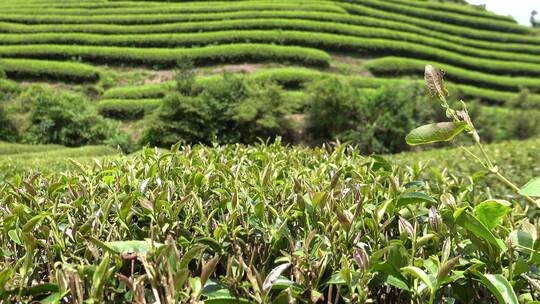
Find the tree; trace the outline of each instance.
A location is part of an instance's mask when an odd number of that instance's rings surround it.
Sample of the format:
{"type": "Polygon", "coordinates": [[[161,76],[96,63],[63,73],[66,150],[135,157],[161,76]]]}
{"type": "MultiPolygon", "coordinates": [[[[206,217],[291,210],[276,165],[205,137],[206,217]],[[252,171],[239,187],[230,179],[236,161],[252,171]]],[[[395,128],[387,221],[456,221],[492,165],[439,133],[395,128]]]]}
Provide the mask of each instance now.
{"type": "Polygon", "coordinates": [[[534,9],[531,13],[530,21],[532,26],[533,27],[540,27],[540,21],[535,19],[538,14],[539,13],[535,10],[534,9]]]}

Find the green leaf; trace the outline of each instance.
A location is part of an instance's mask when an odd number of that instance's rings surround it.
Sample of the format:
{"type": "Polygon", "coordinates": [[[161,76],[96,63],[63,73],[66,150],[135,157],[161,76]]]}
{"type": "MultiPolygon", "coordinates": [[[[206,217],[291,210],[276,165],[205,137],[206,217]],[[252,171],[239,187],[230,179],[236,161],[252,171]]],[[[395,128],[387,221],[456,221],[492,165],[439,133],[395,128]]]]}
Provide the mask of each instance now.
{"type": "Polygon", "coordinates": [[[398,208],[403,206],[415,203],[424,202],[429,202],[435,204],[437,203],[437,201],[424,193],[420,192],[407,192],[402,195],[401,196],[398,200],[397,206],[398,208]]]}
{"type": "Polygon", "coordinates": [[[110,259],[108,253],[106,253],[103,258],[103,259],[96,269],[93,275],[92,280],[91,294],[91,298],[98,301],[103,298],[103,289],[108,279],[107,274],[110,259]]]}
{"type": "Polygon", "coordinates": [[[103,242],[90,236],[86,237],[86,239],[96,246],[106,251],[117,254],[133,254],[131,253],[140,254],[145,254],[152,248],[157,248],[163,245],[163,244],[155,242],[153,243],[149,241],[140,241],[136,240],[124,241],[119,241],[103,242]]]}
{"type": "Polygon", "coordinates": [[[495,199],[490,199],[492,200],[487,200],[481,203],[474,208],[474,212],[477,217],[484,225],[490,229],[494,228],[498,225],[500,221],[511,209],[511,205],[508,201],[495,199]]]}
{"type": "Polygon", "coordinates": [[[322,207],[322,205],[326,202],[327,196],[327,192],[316,192],[311,199],[314,207],[315,207],[316,210],[318,207],[322,207]]]}
{"type": "Polygon", "coordinates": [[[12,241],[19,245],[22,245],[22,243],[20,239],[16,230],[14,229],[9,231],[8,230],[8,235],[12,241]]]}
{"type": "Polygon", "coordinates": [[[135,240],[131,241],[122,241],[104,242],[108,247],[122,254],[127,253],[133,253],[144,254],[148,252],[152,248],[161,246],[162,244],[153,242],[153,244],[149,241],[138,241],[135,240]]]}
{"type": "Polygon", "coordinates": [[[244,298],[228,297],[215,297],[217,298],[213,298],[205,300],[204,303],[209,304],[251,304],[252,302],[244,298]]]}
{"type": "Polygon", "coordinates": [[[521,188],[519,193],[522,195],[527,196],[540,197],[540,177],[537,177],[531,180],[521,188]]]}
{"type": "Polygon", "coordinates": [[[505,277],[499,274],[494,275],[492,274],[483,274],[476,270],[471,270],[472,273],[479,278],[481,283],[489,289],[496,298],[500,304],[519,304],[518,299],[512,287],[505,277]]]}
{"type": "Polygon", "coordinates": [[[417,128],[413,130],[407,135],[405,139],[408,145],[420,145],[425,144],[452,140],[456,136],[468,127],[466,122],[440,122],[442,123],[437,123],[425,125],[417,128]]]}
{"type": "Polygon", "coordinates": [[[510,233],[509,237],[510,241],[515,245],[516,245],[520,246],[516,249],[519,251],[529,249],[528,252],[529,252],[533,251],[533,247],[534,241],[531,235],[527,232],[523,230],[514,230],[510,233]]]}
{"type": "Polygon", "coordinates": [[[48,214],[47,213],[43,213],[35,216],[25,223],[26,224],[22,227],[22,231],[25,233],[28,233],[33,231],[36,225],[38,225],[43,219],[47,217],[48,214]]]}
{"type": "Polygon", "coordinates": [[[467,211],[468,212],[462,212],[457,216],[456,220],[458,224],[473,234],[477,237],[482,239],[488,242],[493,245],[501,251],[506,251],[506,246],[502,240],[494,236],[488,228],[479,220],[475,216],[471,214],[467,211]]]}
{"type": "Polygon", "coordinates": [[[179,266],[180,269],[187,268],[191,260],[198,258],[207,247],[207,246],[200,244],[195,244],[183,255],[180,261],[179,266]]]}
{"type": "Polygon", "coordinates": [[[336,273],[332,275],[326,283],[326,285],[346,285],[347,282],[344,280],[340,274],[341,273],[336,273]]]}
{"type": "Polygon", "coordinates": [[[402,268],[401,269],[401,270],[406,272],[419,279],[431,290],[433,290],[433,284],[430,279],[428,275],[421,269],[417,267],[413,266],[407,266],[402,268]]]}

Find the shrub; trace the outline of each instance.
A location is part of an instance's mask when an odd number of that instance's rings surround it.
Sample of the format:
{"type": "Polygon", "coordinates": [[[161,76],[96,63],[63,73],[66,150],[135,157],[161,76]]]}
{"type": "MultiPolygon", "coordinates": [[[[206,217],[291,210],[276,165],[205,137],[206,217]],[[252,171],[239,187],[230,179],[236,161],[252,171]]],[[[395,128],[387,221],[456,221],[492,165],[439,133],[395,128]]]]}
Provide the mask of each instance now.
{"type": "Polygon", "coordinates": [[[540,45],[540,38],[528,35],[513,33],[506,33],[498,31],[490,31],[464,27],[428,20],[425,18],[416,18],[408,15],[390,12],[372,8],[358,4],[359,3],[352,4],[341,2],[338,4],[347,9],[350,13],[358,15],[376,17],[392,21],[396,21],[422,27],[426,29],[463,37],[467,38],[498,42],[517,43],[521,43],[533,45],[540,45]]]}
{"type": "Polygon", "coordinates": [[[463,16],[464,13],[442,12],[437,9],[427,9],[419,7],[412,7],[407,4],[401,4],[390,1],[368,0],[362,0],[360,4],[367,6],[373,7],[381,10],[394,12],[408,16],[412,16],[429,20],[433,20],[465,27],[495,31],[517,33],[527,34],[531,32],[529,28],[518,24],[512,20],[497,20],[490,18],[483,18],[479,16],[472,18],[469,16],[463,16]]]}
{"type": "Polygon", "coordinates": [[[233,143],[237,142],[250,143],[254,142],[257,137],[268,138],[279,136],[288,137],[291,131],[292,123],[287,119],[287,115],[293,112],[298,103],[284,97],[281,87],[271,83],[251,81],[245,76],[238,76],[226,73],[221,78],[206,83],[205,87],[198,87],[194,81],[190,81],[186,78],[182,80],[181,92],[174,92],[164,99],[162,104],[149,119],[148,126],[141,139],[141,144],[149,143],[164,147],[169,146],[179,141],[190,143],[233,143]]]}
{"type": "MultiPolygon", "coordinates": [[[[517,92],[524,88],[528,88],[533,92],[540,92],[540,80],[532,78],[522,77],[513,77],[493,75],[483,73],[464,69],[445,64],[435,63],[448,73],[448,79],[454,82],[466,84],[493,89],[509,90],[517,92]]],[[[372,60],[366,63],[366,67],[373,73],[377,75],[390,75],[394,76],[401,75],[419,75],[423,74],[425,61],[405,58],[393,57],[386,57],[378,59],[372,60]]]]}
{"type": "Polygon", "coordinates": [[[149,120],[148,126],[145,130],[140,140],[141,143],[165,147],[169,147],[177,142],[200,143],[207,143],[214,137],[215,132],[211,127],[211,118],[209,114],[210,110],[198,97],[184,96],[178,93],[172,93],[165,98],[160,106],[155,113],[149,120]]]}
{"type": "Polygon", "coordinates": [[[99,101],[97,105],[98,112],[103,116],[122,120],[126,120],[139,119],[143,117],[147,114],[156,109],[161,105],[162,101],[161,99],[104,99],[99,101]]]}
{"type": "MultiPolygon", "coordinates": [[[[114,123],[98,115],[94,108],[89,106],[89,101],[85,100],[82,96],[76,94],[63,92],[57,92],[40,87],[34,86],[23,92],[19,98],[19,102],[27,105],[30,109],[29,115],[30,125],[24,133],[24,141],[29,143],[40,144],[61,144],[67,146],[78,146],[85,145],[100,144],[112,138],[118,138],[122,137],[119,130],[115,127],[114,123]]],[[[125,142],[122,144],[124,149],[129,148],[125,146],[125,142]]]]}
{"type": "MultiPolygon", "coordinates": [[[[439,38],[434,38],[421,34],[411,33],[401,30],[387,29],[370,26],[358,26],[326,21],[325,22],[306,20],[284,19],[265,19],[264,21],[248,19],[249,20],[230,20],[213,22],[209,24],[203,23],[195,30],[199,32],[179,33],[175,32],[165,34],[147,33],[135,35],[129,35],[114,33],[102,35],[79,33],[51,33],[29,34],[0,34],[0,44],[72,44],[87,45],[145,47],[163,47],[220,44],[235,42],[271,42],[291,44],[292,32],[262,32],[259,30],[290,30],[338,34],[358,37],[391,39],[396,41],[410,42],[447,50],[461,54],[486,58],[537,63],[540,62],[538,56],[498,50],[484,49],[462,45],[439,38]]],[[[353,40],[345,44],[341,43],[326,43],[326,48],[343,48],[353,43],[353,40]]],[[[323,37],[317,37],[301,44],[312,45],[323,37]]]]}
{"type": "Polygon", "coordinates": [[[203,64],[245,61],[274,61],[281,62],[286,61],[310,66],[329,67],[330,56],[323,51],[316,49],[292,46],[279,46],[263,44],[253,44],[245,43],[239,44],[209,46],[197,48],[172,48],[168,49],[146,48],[105,47],[97,46],[31,45],[0,46],[0,54],[12,57],[26,57],[50,59],[68,59],[74,57],[79,57],[84,60],[98,63],[103,62],[113,64],[146,64],[162,66],[174,66],[180,58],[188,58],[196,64],[203,64]]]}
{"type": "Polygon", "coordinates": [[[540,110],[525,110],[509,108],[481,106],[473,103],[471,106],[471,116],[477,124],[478,132],[486,142],[490,142],[517,139],[526,139],[534,136],[540,134],[540,126],[537,121],[540,121],[540,110]]]}
{"type": "MultiPolygon", "coordinates": [[[[164,49],[152,49],[150,53],[163,54],[163,56],[177,56],[177,60],[185,57],[195,62],[202,63],[198,57],[207,57],[214,62],[242,60],[242,57],[264,60],[277,60],[282,57],[309,65],[318,56],[305,50],[296,59],[290,51],[281,52],[275,51],[275,59],[270,56],[265,56],[263,52],[255,52],[244,49],[234,48],[227,44],[257,43],[290,45],[336,51],[361,53],[377,55],[398,53],[404,56],[438,61],[479,71],[512,75],[540,75],[540,60],[537,56],[476,49],[468,47],[459,47],[434,39],[427,39],[410,34],[396,34],[389,31],[366,28],[360,29],[348,29],[346,35],[317,32],[274,30],[251,30],[219,31],[204,33],[127,35],[63,34],[49,34],[15,35],[9,34],[10,40],[0,38],[5,43],[22,43],[18,45],[0,46],[0,54],[13,57],[26,56],[42,58],[64,58],[68,56],[82,56],[85,60],[96,61],[109,60],[108,57],[120,57],[121,62],[137,61],[152,55],[147,52],[137,51],[137,47],[154,48],[189,47],[203,45],[208,47],[195,49],[191,52],[181,49],[172,50],[164,49]],[[219,49],[221,47],[224,58],[220,59],[208,53],[212,48],[219,49]],[[119,50],[108,46],[127,47],[124,54],[115,55],[119,50]],[[32,43],[44,43],[39,49],[32,43]],[[58,44],[71,44],[63,49],[58,44]],[[105,49],[110,49],[110,53],[101,54],[105,49]],[[234,54],[240,52],[238,59],[234,54]],[[357,35],[361,37],[353,37],[349,34],[357,35]],[[83,46],[70,46],[73,44],[83,46]],[[92,47],[84,45],[96,45],[92,47]],[[92,53],[92,48],[96,54],[92,53]]],[[[149,62],[158,61],[160,58],[153,58],[149,62]]]]}
{"type": "MultiPolygon", "coordinates": [[[[0,103],[0,141],[14,141],[18,139],[19,137],[19,133],[17,128],[15,124],[11,118],[10,118],[6,112],[2,103],[0,103]]],[[[0,98],[1,96],[2,95],[0,91],[0,98]]]]}
{"type": "Polygon", "coordinates": [[[357,144],[363,151],[379,153],[396,152],[404,150],[408,147],[403,139],[411,127],[415,125],[417,121],[433,117],[435,109],[423,96],[425,91],[419,84],[413,83],[406,85],[385,86],[376,90],[360,90],[351,88],[347,83],[336,79],[328,79],[314,84],[309,91],[310,96],[308,112],[308,131],[314,138],[326,141],[337,139],[357,144]]]}
{"type": "Polygon", "coordinates": [[[14,59],[9,58],[7,59],[3,59],[3,63],[6,74],[13,78],[59,80],[69,82],[95,82],[99,80],[100,76],[97,68],[91,66],[86,64],[67,62],[62,62],[46,60],[14,59]]]}

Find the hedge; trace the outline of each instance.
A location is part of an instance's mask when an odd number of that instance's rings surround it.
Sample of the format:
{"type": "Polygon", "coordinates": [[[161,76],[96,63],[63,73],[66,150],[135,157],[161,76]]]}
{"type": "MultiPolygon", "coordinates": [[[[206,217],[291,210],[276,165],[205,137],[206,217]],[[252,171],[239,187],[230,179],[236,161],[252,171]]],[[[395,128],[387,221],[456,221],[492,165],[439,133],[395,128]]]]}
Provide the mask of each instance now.
{"type": "MultiPolygon", "coordinates": [[[[485,50],[461,46],[441,40],[410,33],[370,27],[356,26],[330,22],[323,22],[304,20],[278,19],[268,19],[263,23],[259,20],[240,20],[219,22],[223,30],[238,29],[234,31],[222,31],[198,33],[154,34],[128,35],[105,35],[73,33],[0,34],[0,44],[67,44],[113,46],[150,47],[170,47],[229,43],[234,42],[265,42],[271,40],[275,43],[287,43],[288,34],[297,32],[282,31],[288,29],[298,29],[313,32],[345,34],[358,37],[381,38],[418,43],[448,50],[454,52],[486,58],[536,63],[540,63],[540,56],[485,50]],[[280,32],[273,32],[272,37],[268,37],[270,32],[264,32],[260,35],[256,31],[237,30],[246,28],[280,29],[280,32]]],[[[203,29],[208,25],[202,24],[203,29]]],[[[216,28],[215,24],[210,27],[216,28]]]]}
{"type": "Polygon", "coordinates": [[[490,31],[475,29],[452,25],[414,17],[384,11],[357,4],[353,4],[340,2],[339,5],[343,7],[353,14],[381,18],[387,20],[397,21],[419,26],[436,31],[469,38],[482,40],[502,42],[508,42],[539,45],[540,43],[540,37],[536,37],[528,35],[490,31]]]}
{"type": "Polygon", "coordinates": [[[511,77],[492,75],[471,71],[446,64],[438,62],[427,62],[423,60],[418,60],[396,57],[387,57],[368,61],[365,65],[374,75],[390,75],[394,76],[401,75],[423,75],[425,64],[431,64],[445,70],[447,79],[461,84],[469,84],[475,86],[499,90],[505,90],[518,92],[525,87],[533,92],[540,92],[540,79],[536,79],[523,77],[511,77]]]}
{"type": "MultiPolygon", "coordinates": [[[[0,46],[0,56],[64,59],[79,56],[86,60],[102,62],[119,61],[125,63],[135,62],[140,63],[150,63],[171,62],[182,56],[187,56],[204,63],[208,61],[215,62],[225,62],[246,60],[242,57],[258,60],[276,60],[283,59],[310,65],[318,63],[327,66],[327,55],[317,54],[315,50],[305,50],[301,53],[296,53],[289,51],[276,51],[272,54],[266,52],[266,48],[275,49],[283,46],[258,45],[262,48],[259,52],[251,47],[242,47],[241,43],[250,42],[298,45],[335,51],[342,51],[377,55],[396,54],[406,55],[416,58],[441,61],[446,63],[479,71],[512,75],[540,75],[540,64],[500,61],[467,56],[419,44],[381,39],[371,39],[340,35],[292,31],[225,31],[196,34],[161,34],[134,36],[130,35],[114,36],[90,36],[99,38],[89,42],[98,44],[109,41],[120,44],[124,43],[149,47],[154,46],[169,47],[199,45],[222,43],[239,43],[234,45],[210,46],[192,49],[122,48],[95,46],[26,45],[0,46]]],[[[81,36],[89,36],[89,34],[77,34],[81,36]]],[[[57,36],[60,40],[65,38],[57,36]]]]}
{"type": "Polygon", "coordinates": [[[119,64],[141,64],[165,66],[175,66],[178,60],[185,59],[191,59],[197,64],[223,63],[251,61],[272,61],[296,63],[311,66],[325,67],[329,66],[330,57],[327,53],[316,49],[292,46],[278,46],[263,44],[245,44],[238,44],[211,46],[196,48],[178,48],[174,49],[106,47],[88,46],[48,45],[32,45],[0,46],[0,56],[11,57],[25,57],[48,59],[68,59],[74,57],[79,57],[84,60],[98,63],[119,64]]]}
{"type": "MultiPolygon", "coordinates": [[[[271,2],[265,1],[247,1],[240,3],[228,3],[220,2],[212,4],[204,3],[204,5],[194,5],[178,4],[174,5],[168,4],[159,6],[143,7],[134,7],[106,8],[102,9],[96,8],[90,9],[68,8],[42,8],[37,10],[34,8],[15,8],[3,10],[3,15],[16,15],[35,16],[60,15],[68,17],[88,16],[124,15],[165,14],[183,14],[224,12],[247,11],[277,10],[296,11],[296,10],[307,11],[346,13],[344,9],[334,4],[313,3],[296,3],[287,1],[275,1],[271,2]]],[[[26,19],[22,19],[22,23],[26,19]]]]}
{"type": "Polygon", "coordinates": [[[386,0],[392,3],[401,4],[416,7],[429,9],[436,10],[440,12],[451,12],[460,14],[464,15],[475,16],[510,22],[515,23],[516,21],[510,16],[498,15],[489,11],[475,7],[470,5],[467,5],[445,2],[420,1],[414,0],[386,0]]]}
{"type": "Polygon", "coordinates": [[[449,12],[441,12],[437,10],[420,8],[421,7],[412,7],[408,5],[403,5],[387,1],[371,0],[363,0],[359,1],[355,0],[344,0],[347,1],[357,3],[367,6],[386,11],[393,12],[407,16],[413,16],[418,18],[432,20],[460,26],[493,31],[527,34],[531,33],[531,29],[513,22],[483,18],[479,16],[472,18],[469,16],[464,16],[461,14],[449,12]]]}
{"type": "Polygon", "coordinates": [[[8,77],[13,78],[22,78],[55,80],[78,83],[85,82],[97,82],[100,78],[99,69],[86,64],[67,62],[63,62],[44,60],[18,59],[4,58],[2,61],[2,65],[8,77]]]}
{"type": "Polygon", "coordinates": [[[105,99],[113,100],[124,99],[155,99],[162,98],[166,95],[167,91],[173,88],[175,84],[173,80],[173,82],[169,82],[156,84],[149,84],[136,86],[132,86],[114,87],[108,90],[101,96],[105,99]]]}
{"type": "MultiPolygon", "coordinates": [[[[114,24],[40,24],[28,25],[16,23],[0,22],[0,32],[25,32],[29,33],[36,32],[80,32],[114,34],[142,33],[187,32],[194,32],[216,30],[251,28],[270,28],[266,23],[274,21],[260,19],[267,18],[297,19],[293,21],[299,23],[310,20],[340,23],[390,29],[397,33],[407,32],[417,34],[426,37],[438,38],[442,41],[452,42],[453,50],[463,45],[490,50],[499,50],[524,53],[540,54],[540,46],[521,44],[498,43],[475,40],[429,30],[422,27],[400,22],[391,21],[372,17],[318,12],[301,12],[272,11],[268,12],[254,12],[247,14],[242,13],[208,14],[192,16],[192,22],[181,22],[158,24],[133,25],[129,26],[114,24]],[[213,20],[214,17],[221,17],[228,20],[199,22],[200,18],[213,20]],[[243,23],[245,17],[247,23],[243,23]]],[[[287,26],[281,20],[278,26],[287,26]]],[[[335,32],[339,32],[336,28],[335,32]]]]}
{"type": "Polygon", "coordinates": [[[157,108],[161,103],[161,99],[103,99],[97,104],[97,108],[100,114],[107,117],[123,120],[128,120],[139,119],[143,117],[147,113],[157,108]]]}
{"type": "MultiPolygon", "coordinates": [[[[295,67],[289,67],[285,68],[274,68],[257,71],[249,74],[250,78],[262,81],[271,80],[279,83],[287,88],[292,89],[303,87],[307,83],[326,77],[339,77],[346,80],[353,86],[359,88],[375,88],[386,85],[404,83],[412,81],[408,79],[384,78],[379,78],[348,76],[333,74],[310,69],[295,67]]],[[[102,98],[109,99],[130,99],[161,98],[165,96],[167,92],[173,88],[175,84],[173,80],[172,82],[134,86],[118,87],[112,88],[105,92],[102,98]]],[[[449,87],[457,90],[460,94],[459,98],[475,99],[479,99],[488,104],[504,105],[508,101],[517,97],[517,93],[500,91],[460,84],[456,84],[448,83],[449,87]]],[[[219,76],[201,76],[196,79],[198,85],[203,86],[209,81],[219,76]]],[[[528,94],[528,100],[535,104],[540,108],[540,95],[528,94]]]]}
{"type": "MultiPolygon", "coordinates": [[[[7,93],[11,94],[12,93],[16,93],[20,92],[21,89],[19,85],[14,81],[12,81],[8,79],[0,78],[0,98],[1,98],[3,94],[7,93]]],[[[1,61],[0,60],[0,65],[1,65],[1,61]]]]}

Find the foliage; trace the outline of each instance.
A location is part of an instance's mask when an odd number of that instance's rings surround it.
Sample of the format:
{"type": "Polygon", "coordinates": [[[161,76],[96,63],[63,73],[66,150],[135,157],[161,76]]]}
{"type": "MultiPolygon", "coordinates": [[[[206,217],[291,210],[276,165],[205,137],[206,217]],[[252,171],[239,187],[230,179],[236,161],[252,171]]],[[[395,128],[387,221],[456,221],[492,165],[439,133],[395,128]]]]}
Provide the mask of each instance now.
{"type": "Polygon", "coordinates": [[[78,83],[83,82],[94,82],[99,80],[100,76],[97,68],[85,64],[77,63],[52,61],[48,60],[14,59],[8,58],[10,59],[3,59],[3,64],[6,74],[11,78],[40,79],[61,80],[61,81],[78,83]]]}
{"type": "MultiPolygon", "coordinates": [[[[529,89],[532,93],[540,91],[540,80],[526,77],[513,77],[493,75],[459,68],[449,65],[438,63],[433,63],[444,69],[448,74],[448,79],[455,82],[493,89],[508,90],[517,92],[525,88],[529,89]]],[[[384,57],[384,58],[372,60],[365,65],[370,71],[376,75],[419,75],[423,73],[425,61],[406,58],[392,57],[384,57]]]]}
{"type": "Polygon", "coordinates": [[[3,105],[0,100],[0,141],[14,141],[18,139],[19,137],[19,133],[17,128],[15,124],[11,118],[9,117],[4,108],[4,105],[3,105]]]}
{"type": "Polygon", "coordinates": [[[197,48],[134,48],[99,46],[59,45],[45,44],[41,45],[20,45],[0,46],[0,56],[49,59],[67,59],[75,57],[96,63],[125,64],[138,64],[155,65],[168,67],[176,65],[177,59],[188,58],[197,64],[202,64],[245,61],[287,61],[310,66],[320,66],[325,67],[329,65],[330,55],[320,50],[309,48],[293,46],[282,46],[263,44],[240,43],[227,45],[208,46],[197,48]]]}
{"type": "MultiPolygon", "coordinates": [[[[0,46],[0,55],[14,57],[65,58],[69,56],[80,56],[90,61],[99,61],[111,62],[113,58],[126,63],[151,63],[170,65],[173,57],[181,58],[186,57],[198,63],[202,60],[217,62],[242,60],[244,58],[276,61],[281,58],[309,65],[325,64],[324,53],[306,49],[296,49],[300,52],[295,56],[292,50],[280,50],[268,46],[276,58],[269,57],[262,51],[251,50],[245,46],[241,49],[237,46],[233,51],[229,43],[243,44],[251,42],[256,43],[295,45],[332,51],[354,52],[377,55],[383,53],[398,53],[402,56],[407,56],[437,61],[460,67],[491,73],[503,73],[511,75],[540,75],[540,61],[537,56],[470,49],[465,47],[441,49],[428,45],[422,37],[408,38],[414,42],[402,41],[401,37],[385,32],[378,34],[371,29],[367,28],[362,31],[355,31],[356,37],[326,33],[277,30],[246,30],[220,31],[204,33],[127,35],[62,34],[16,35],[9,34],[9,39],[3,39],[8,46],[0,46]],[[215,54],[209,54],[207,49],[190,52],[180,49],[165,49],[176,47],[189,47],[195,45],[205,45],[210,48],[213,43],[222,47],[212,46],[221,53],[222,58],[215,54]],[[136,48],[163,48],[150,52],[136,51],[136,48]],[[118,47],[122,46],[129,47],[124,54],[119,54],[119,50],[111,46],[118,47]],[[62,49],[58,44],[65,44],[62,49]]],[[[443,43],[433,42],[438,46],[443,43]]]]}
{"type": "MultiPolygon", "coordinates": [[[[280,84],[285,88],[290,88],[294,89],[307,87],[312,83],[326,78],[335,77],[349,83],[349,85],[358,88],[377,88],[383,86],[390,86],[409,83],[414,81],[405,79],[387,78],[366,77],[339,75],[306,68],[268,68],[262,70],[253,72],[246,76],[252,80],[261,81],[272,81],[280,84]]],[[[484,103],[491,105],[503,105],[510,108],[533,109],[540,109],[540,95],[530,93],[530,91],[522,90],[518,93],[507,92],[460,84],[448,84],[449,88],[456,92],[453,93],[462,98],[477,99],[484,103]]],[[[129,100],[142,99],[150,99],[163,98],[175,85],[174,81],[157,84],[150,84],[134,86],[130,86],[114,87],[106,91],[103,96],[104,99],[125,99],[129,100]]],[[[211,82],[218,81],[220,77],[212,76],[196,76],[195,86],[200,87],[206,87],[211,85],[211,82]]]]}
{"type": "Polygon", "coordinates": [[[141,143],[155,145],[163,147],[169,146],[179,141],[196,143],[208,140],[214,137],[214,129],[210,126],[211,120],[210,114],[212,110],[199,98],[191,96],[185,96],[178,93],[172,93],[164,99],[154,115],[150,117],[146,128],[140,140],[141,143]]]}
{"type": "Polygon", "coordinates": [[[449,11],[442,12],[437,10],[440,7],[423,8],[418,5],[411,7],[408,1],[392,1],[370,0],[363,0],[360,4],[386,11],[394,12],[428,20],[433,20],[448,24],[452,24],[479,29],[505,32],[526,33],[530,33],[530,31],[527,27],[517,24],[514,20],[506,19],[482,18],[486,15],[472,17],[465,15],[462,12],[456,13],[449,11]]]}
{"type": "Polygon", "coordinates": [[[148,126],[140,142],[166,147],[180,141],[191,143],[225,143],[242,142],[251,143],[255,141],[257,137],[272,138],[281,135],[286,136],[293,126],[286,116],[292,113],[295,107],[284,98],[282,90],[279,86],[270,83],[251,81],[246,77],[229,74],[224,74],[221,78],[208,83],[203,87],[196,86],[194,81],[187,81],[184,77],[176,87],[182,91],[174,92],[164,99],[161,106],[149,120],[148,126]],[[189,94],[184,96],[181,92],[189,94]]]}
{"type": "Polygon", "coordinates": [[[103,116],[123,120],[131,120],[143,118],[147,114],[158,108],[163,100],[159,99],[101,99],[97,105],[98,112],[103,116]]]}
{"type": "MultiPolygon", "coordinates": [[[[449,35],[449,40],[460,36],[466,39],[473,39],[496,42],[521,43],[535,45],[540,44],[540,38],[527,35],[521,35],[513,33],[507,33],[500,31],[483,30],[475,28],[454,25],[441,22],[435,22],[426,18],[417,18],[409,16],[407,13],[396,13],[384,10],[377,9],[362,5],[358,2],[350,3],[340,1],[339,5],[344,8],[350,13],[355,15],[375,17],[390,21],[394,21],[406,23],[420,27],[429,30],[435,31],[449,35]]],[[[521,25],[519,31],[527,30],[527,28],[521,25]]],[[[378,5],[384,5],[384,1],[377,1],[378,5]]]]}
{"type": "Polygon", "coordinates": [[[0,180],[16,179],[22,176],[29,176],[37,173],[45,175],[56,173],[67,170],[74,170],[78,168],[79,164],[93,164],[96,160],[108,158],[119,155],[118,151],[110,147],[100,146],[89,146],[74,148],[68,148],[58,145],[29,145],[0,142],[0,180]]]}
{"type": "Polygon", "coordinates": [[[445,172],[441,180],[426,180],[423,176],[430,171],[414,166],[409,168],[392,166],[380,157],[366,158],[351,146],[338,146],[333,149],[287,147],[277,144],[246,147],[235,145],[210,148],[202,146],[174,146],[170,153],[147,149],[133,157],[101,161],[95,165],[78,167],[73,173],[15,179],[11,187],[1,187],[2,205],[18,213],[0,213],[3,280],[0,295],[5,301],[25,301],[61,297],[80,303],[85,300],[110,302],[121,298],[154,303],[158,297],[162,302],[217,301],[266,303],[284,301],[312,302],[321,299],[349,303],[390,303],[464,301],[494,302],[501,297],[536,294],[523,274],[535,281],[538,259],[530,252],[537,242],[536,229],[529,219],[523,217],[522,200],[507,197],[513,207],[488,228],[479,218],[491,218],[487,207],[490,194],[478,190],[481,179],[458,179],[445,172]]]}
{"type": "Polygon", "coordinates": [[[327,141],[337,138],[342,141],[349,141],[357,144],[362,151],[380,153],[402,151],[407,147],[402,139],[417,121],[421,121],[434,116],[434,107],[427,106],[423,88],[414,83],[408,85],[383,87],[377,90],[359,90],[352,88],[346,83],[331,78],[314,84],[310,92],[309,108],[307,112],[308,118],[308,132],[316,139],[327,141]]]}
{"type": "Polygon", "coordinates": [[[98,115],[97,113],[82,96],[71,93],[57,92],[37,86],[33,86],[19,96],[19,102],[30,108],[29,116],[30,124],[27,130],[24,130],[24,141],[29,143],[56,144],[60,144],[68,146],[78,146],[92,144],[100,144],[111,138],[122,139],[118,144],[127,149],[127,136],[118,135],[119,132],[112,121],[109,121],[98,115]]]}

